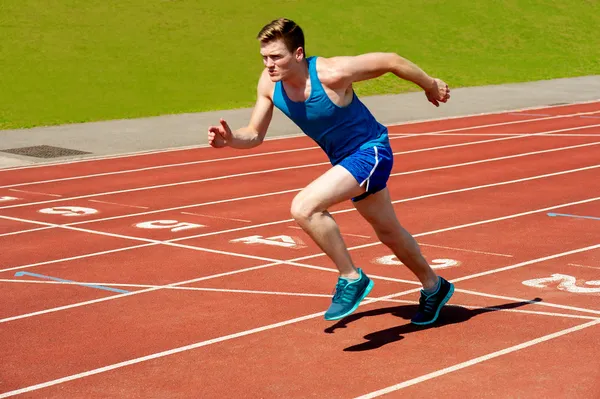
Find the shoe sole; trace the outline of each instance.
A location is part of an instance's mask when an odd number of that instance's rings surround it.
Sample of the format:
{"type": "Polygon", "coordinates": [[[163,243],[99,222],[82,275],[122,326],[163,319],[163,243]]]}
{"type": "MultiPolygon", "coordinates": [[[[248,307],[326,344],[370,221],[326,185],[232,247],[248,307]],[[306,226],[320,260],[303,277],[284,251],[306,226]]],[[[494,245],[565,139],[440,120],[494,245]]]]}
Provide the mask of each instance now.
{"type": "Polygon", "coordinates": [[[434,317],[431,321],[423,322],[415,322],[411,321],[412,324],[419,325],[428,325],[433,323],[438,319],[439,315],[440,312],[442,308],[448,301],[452,296],[454,292],[454,285],[452,284],[451,283],[449,291],[440,304],[436,312],[434,317]]]}
{"type": "Polygon", "coordinates": [[[332,320],[338,320],[343,318],[349,315],[355,311],[358,307],[362,301],[371,291],[374,285],[374,281],[370,280],[362,295],[356,303],[350,310],[343,314],[335,317],[325,317],[325,320],[331,321],[332,320]]]}

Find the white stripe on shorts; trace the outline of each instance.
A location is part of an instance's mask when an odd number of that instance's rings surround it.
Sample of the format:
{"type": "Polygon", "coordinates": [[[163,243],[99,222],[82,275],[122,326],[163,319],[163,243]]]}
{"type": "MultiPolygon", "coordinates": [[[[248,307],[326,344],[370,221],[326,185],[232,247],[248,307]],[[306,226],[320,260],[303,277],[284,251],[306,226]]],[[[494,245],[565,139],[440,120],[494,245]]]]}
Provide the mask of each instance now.
{"type": "Polygon", "coordinates": [[[376,169],[378,165],[379,161],[378,156],[378,151],[376,146],[373,147],[375,154],[375,164],[368,176],[360,185],[362,187],[366,182],[366,185],[365,190],[368,191],[369,187],[370,178],[376,169]]]}

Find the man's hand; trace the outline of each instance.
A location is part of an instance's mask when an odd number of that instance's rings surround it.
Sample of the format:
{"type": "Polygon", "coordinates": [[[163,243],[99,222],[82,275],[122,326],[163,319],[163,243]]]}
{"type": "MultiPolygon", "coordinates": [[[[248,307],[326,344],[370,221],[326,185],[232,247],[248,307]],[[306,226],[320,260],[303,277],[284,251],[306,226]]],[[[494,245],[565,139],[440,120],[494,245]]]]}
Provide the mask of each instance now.
{"type": "Polygon", "coordinates": [[[435,78],[430,86],[425,92],[428,100],[437,107],[439,107],[439,102],[446,103],[450,97],[450,89],[446,83],[439,79],[435,78]]]}
{"type": "Polygon", "coordinates": [[[208,129],[208,144],[215,148],[220,148],[224,147],[228,145],[232,138],[232,133],[230,128],[225,120],[221,118],[220,121],[220,126],[210,126],[208,129]]]}

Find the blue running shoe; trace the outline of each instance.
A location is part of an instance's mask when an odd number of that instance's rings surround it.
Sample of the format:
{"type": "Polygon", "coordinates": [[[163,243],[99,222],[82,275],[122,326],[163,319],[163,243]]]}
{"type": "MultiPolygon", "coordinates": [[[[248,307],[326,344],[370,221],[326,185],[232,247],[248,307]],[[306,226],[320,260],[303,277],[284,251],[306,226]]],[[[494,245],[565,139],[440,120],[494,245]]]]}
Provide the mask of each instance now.
{"type": "Polygon", "coordinates": [[[417,313],[411,320],[412,324],[419,325],[426,325],[434,323],[438,318],[441,308],[446,304],[453,294],[454,290],[454,285],[441,277],[439,287],[435,293],[427,295],[422,290],[419,302],[419,307],[417,313]]]}
{"type": "Polygon", "coordinates": [[[335,292],[332,299],[332,303],[324,316],[325,320],[339,320],[349,315],[356,310],[360,303],[369,293],[372,289],[374,284],[359,267],[358,271],[360,278],[352,282],[340,277],[335,288],[335,292]]]}

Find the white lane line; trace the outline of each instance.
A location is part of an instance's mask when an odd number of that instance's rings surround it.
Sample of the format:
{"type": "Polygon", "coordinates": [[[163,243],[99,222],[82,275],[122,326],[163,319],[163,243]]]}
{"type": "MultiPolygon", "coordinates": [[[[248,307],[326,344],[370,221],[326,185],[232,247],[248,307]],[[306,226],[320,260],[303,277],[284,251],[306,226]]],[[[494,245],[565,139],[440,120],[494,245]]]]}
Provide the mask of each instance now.
{"type": "Polygon", "coordinates": [[[503,271],[510,270],[522,267],[530,264],[553,259],[569,255],[596,249],[600,248],[600,244],[597,244],[583,248],[582,248],[561,253],[562,254],[548,256],[541,258],[535,262],[527,261],[523,262],[513,265],[495,269],[493,269],[452,280],[454,282],[458,282],[496,273],[503,271]]]}
{"type": "MultiPolygon", "coordinates": [[[[104,221],[158,213],[204,206],[250,199],[260,198],[262,197],[282,194],[286,194],[300,191],[303,188],[295,188],[293,189],[235,198],[207,202],[161,209],[150,211],[104,218],[95,219],[65,224],[70,226],[82,224],[94,223],[104,221]]],[[[394,177],[420,173],[432,171],[473,165],[482,163],[509,159],[558,151],[574,149],[600,144],[600,142],[589,143],[555,149],[546,150],[524,153],[501,157],[474,161],[463,163],[446,165],[437,167],[401,172],[391,174],[389,178],[394,177]]],[[[556,173],[579,171],[582,169],[574,169],[556,173]]],[[[538,175],[546,177],[553,174],[538,175]]],[[[538,176],[533,176],[532,179],[538,178],[538,176]]]]}
{"type": "Polygon", "coordinates": [[[451,247],[438,245],[428,244],[419,242],[419,245],[422,246],[437,248],[447,249],[459,251],[469,252],[482,254],[489,255],[504,257],[513,257],[513,255],[495,253],[491,252],[481,251],[468,249],[451,247]]]}
{"type": "Polygon", "coordinates": [[[62,197],[62,195],[46,193],[41,192],[24,190],[18,189],[9,189],[8,191],[24,193],[31,194],[48,196],[55,197],[62,197]]]}
{"type": "Polygon", "coordinates": [[[576,264],[572,263],[570,263],[567,265],[573,266],[587,268],[596,269],[600,269],[600,267],[596,266],[591,266],[576,264]]]}
{"type": "MultiPolygon", "coordinates": [[[[226,289],[222,288],[194,287],[184,286],[162,287],[157,285],[141,284],[116,283],[96,282],[69,282],[45,280],[0,279],[1,283],[36,284],[65,285],[73,285],[77,286],[86,285],[99,285],[108,287],[123,288],[163,288],[169,290],[194,291],[207,292],[242,294],[302,297],[331,298],[332,294],[320,294],[296,292],[267,291],[259,290],[226,289]]],[[[538,311],[518,309],[507,309],[499,307],[489,306],[479,306],[453,303],[445,306],[450,307],[461,307],[469,309],[487,309],[495,311],[549,316],[563,318],[572,318],[590,320],[595,320],[599,317],[579,315],[564,313],[538,311]]],[[[382,302],[410,304],[418,304],[418,301],[410,300],[388,299],[382,302]]],[[[521,300],[517,300],[521,302],[531,302],[534,306],[536,302],[521,300]]],[[[373,300],[375,297],[366,297],[373,300]]]]}
{"type": "Polygon", "coordinates": [[[56,228],[52,226],[47,226],[45,227],[34,228],[32,229],[20,230],[12,232],[4,233],[0,234],[0,237],[15,235],[26,233],[34,232],[44,230],[52,229],[56,228]]]}
{"type": "Polygon", "coordinates": [[[206,182],[222,180],[238,177],[243,177],[290,170],[296,169],[309,168],[317,166],[322,166],[330,163],[326,162],[309,164],[291,167],[283,167],[264,170],[241,173],[187,181],[149,186],[145,186],[131,189],[116,190],[112,191],[61,198],[61,199],[24,203],[0,207],[0,209],[7,209],[28,206],[51,203],[53,202],[91,198],[108,195],[129,193],[157,189],[173,187],[206,182]]]}
{"type": "MultiPolygon", "coordinates": [[[[581,168],[548,174],[513,180],[476,186],[448,191],[429,194],[392,201],[392,204],[396,204],[436,197],[488,188],[535,180],[567,174],[596,169],[600,168],[600,165],[593,165],[595,166],[581,168]]],[[[229,229],[183,237],[171,240],[170,241],[174,242],[191,239],[234,232],[292,222],[295,219],[286,219],[272,222],[268,222],[260,224],[229,229]]],[[[330,212],[333,214],[339,214],[351,212],[355,212],[356,208],[348,208],[330,212]]],[[[575,205],[582,203],[592,202],[600,199],[600,197],[595,197],[579,202],[579,201],[570,204],[575,205]]]]}
{"type": "Polygon", "coordinates": [[[253,221],[242,219],[233,218],[225,217],[221,217],[219,216],[202,214],[189,212],[181,212],[181,214],[191,215],[196,216],[211,218],[227,220],[239,221],[240,222],[250,223],[253,221]]]}
{"type": "Polygon", "coordinates": [[[299,148],[294,149],[257,153],[248,154],[219,158],[213,158],[205,160],[184,162],[180,163],[161,165],[132,169],[109,172],[96,173],[87,175],[82,175],[70,177],[50,179],[37,181],[0,186],[0,188],[16,187],[30,185],[36,185],[57,182],[83,179],[96,177],[117,175],[131,173],[163,169],[174,167],[181,167],[233,160],[235,160],[282,154],[319,149],[321,147],[315,146],[299,148]]]}
{"type": "Polygon", "coordinates": [[[513,112],[508,114],[508,115],[517,116],[529,116],[542,117],[551,116],[550,114],[534,113],[515,113],[513,112]]]}
{"type": "Polygon", "coordinates": [[[89,202],[93,202],[106,204],[115,205],[121,206],[128,207],[143,209],[149,209],[149,207],[143,206],[130,205],[126,204],[111,202],[99,200],[95,200],[91,199],[93,200],[88,200],[89,202]]]}
{"type": "Polygon", "coordinates": [[[154,243],[145,243],[147,244],[142,244],[130,246],[114,249],[102,251],[75,256],[71,257],[52,260],[40,262],[24,265],[2,269],[1,268],[0,272],[5,272],[19,270],[27,268],[52,264],[76,260],[82,259],[109,254],[140,248],[145,247],[158,245],[154,243]]]}
{"type": "MultiPolygon", "coordinates": [[[[462,133],[437,133],[433,136],[447,136],[470,137],[484,137],[488,136],[492,137],[496,136],[499,137],[518,136],[522,135],[519,133],[468,133],[470,134],[462,133]]],[[[598,137],[600,134],[596,133],[589,133],[585,134],[575,133],[567,133],[563,134],[559,133],[548,135],[540,135],[535,137],[543,138],[562,137],[598,137]]]]}
{"type": "MultiPolygon", "coordinates": [[[[329,162],[318,163],[276,168],[264,170],[240,173],[193,180],[183,181],[150,186],[145,186],[136,188],[111,191],[70,197],[66,197],[59,199],[24,203],[2,206],[0,209],[7,209],[69,200],[90,198],[107,195],[119,194],[186,185],[227,179],[241,177],[299,169],[308,168],[319,166],[329,165],[329,162]]],[[[522,135],[461,143],[407,151],[395,152],[394,155],[411,154],[450,148],[461,147],[479,144],[517,139],[542,135],[571,130],[583,129],[598,126],[600,124],[588,126],[555,130],[522,135]]],[[[448,131],[453,131],[457,129],[449,129],[448,131]]],[[[486,162],[484,160],[479,162],[486,162]]]]}
{"type": "MultiPolygon", "coordinates": [[[[554,303],[549,303],[542,301],[537,302],[533,301],[532,304],[535,305],[545,306],[580,312],[593,314],[598,315],[597,318],[600,317],[600,311],[590,309],[571,306],[558,304],[554,303]]],[[[457,288],[456,291],[459,292],[477,296],[513,301],[522,301],[523,299],[512,297],[485,293],[477,291],[462,289],[457,288]]],[[[458,279],[451,281],[458,281],[458,279]]],[[[502,270],[498,270],[498,272],[502,270]]]]}
{"type": "Polygon", "coordinates": [[[528,341],[463,362],[455,365],[402,382],[355,398],[356,399],[370,399],[394,392],[404,388],[448,374],[486,361],[539,344],[556,338],[600,324],[600,318],[586,323],[569,328],[528,341]]]}

